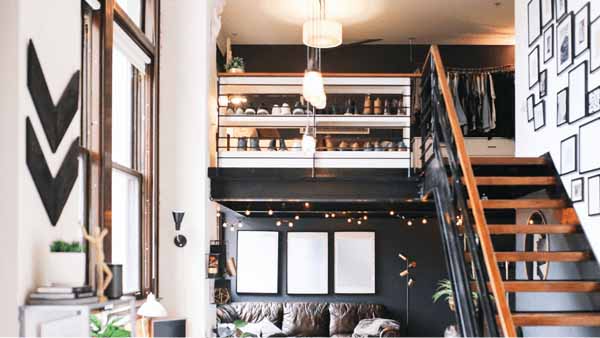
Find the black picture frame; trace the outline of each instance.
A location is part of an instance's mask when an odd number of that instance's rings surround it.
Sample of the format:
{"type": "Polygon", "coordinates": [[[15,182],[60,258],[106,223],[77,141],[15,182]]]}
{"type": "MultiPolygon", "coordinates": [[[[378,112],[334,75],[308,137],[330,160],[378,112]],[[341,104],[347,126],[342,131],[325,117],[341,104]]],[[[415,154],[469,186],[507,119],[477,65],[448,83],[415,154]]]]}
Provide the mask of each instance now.
{"type": "Polygon", "coordinates": [[[540,58],[539,55],[539,46],[537,46],[529,53],[528,60],[528,66],[529,74],[528,72],[529,89],[532,89],[539,81],[540,58]],[[536,60],[535,70],[532,70],[532,60],[536,60]],[[535,71],[535,77],[532,76],[534,71],[535,71]],[[531,58],[533,57],[534,59],[531,58]]]}
{"type": "Polygon", "coordinates": [[[546,126],[546,115],[545,102],[546,101],[542,100],[541,101],[537,103],[534,107],[534,130],[537,131],[546,126]],[[541,116],[539,115],[537,114],[541,114],[541,116]]]}
{"type": "Polygon", "coordinates": [[[573,64],[574,56],[574,44],[573,39],[574,33],[574,17],[573,12],[568,12],[561,20],[556,26],[555,37],[556,35],[556,48],[557,74],[560,75],[566,70],[573,64]],[[570,25],[566,31],[568,34],[568,41],[564,41],[560,42],[562,27],[567,24],[570,25]],[[569,53],[568,58],[565,62],[561,64],[561,62],[563,55],[567,50],[569,53]]]}
{"type": "Polygon", "coordinates": [[[579,149],[579,173],[584,174],[600,170],[600,161],[596,164],[588,167],[588,165],[582,162],[589,157],[594,159],[598,159],[598,151],[597,145],[587,139],[587,134],[591,135],[592,139],[595,139],[600,132],[600,123],[600,118],[596,118],[583,124],[579,127],[579,138],[580,144],[579,149]],[[584,131],[586,128],[597,128],[598,132],[594,129],[589,132],[584,131]]]}
{"type": "Polygon", "coordinates": [[[543,53],[544,57],[543,58],[545,63],[549,62],[554,56],[554,40],[555,42],[554,33],[554,25],[550,25],[544,30],[543,37],[543,53]],[[550,45],[547,44],[550,43],[550,45]]]}
{"type": "Polygon", "coordinates": [[[562,19],[568,12],[568,0],[556,0],[555,9],[556,12],[555,15],[557,21],[562,19]],[[563,6],[559,6],[559,3],[563,3],[564,4],[563,6]],[[563,9],[561,12],[561,8],[563,9]]]}
{"type": "Polygon", "coordinates": [[[528,39],[530,48],[538,39],[541,35],[542,31],[541,6],[541,0],[530,0],[527,5],[528,29],[528,39]],[[539,31],[535,37],[532,37],[531,27],[531,23],[537,21],[537,26],[538,24],[539,31]],[[536,4],[537,2],[537,12],[532,6],[536,4]],[[533,15],[537,15],[537,18],[533,17],[533,15]]]}
{"type": "Polygon", "coordinates": [[[577,140],[578,136],[579,135],[575,134],[566,138],[561,141],[560,152],[560,176],[564,176],[577,171],[578,167],[578,163],[577,140]],[[574,147],[573,152],[573,161],[572,165],[573,169],[568,171],[564,168],[563,169],[563,164],[565,145],[568,142],[572,142],[574,147]],[[572,141],[570,140],[575,139],[572,141]]]}
{"type": "MultiPolygon", "coordinates": [[[[600,174],[598,174],[588,178],[588,190],[587,188],[588,194],[588,199],[587,197],[588,203],[588,216],[596,216],[600,215],[600,208],[598,208],[598,212],[593,213],[592,210],[591,203],[594,202],[594,201],[593,202],[591,197],[590,199],[590,195],[593,189],[597,188],[593,186],[592,187],[591,181],[594,180],[598,180],[599,182],[597,189],[600,189],[600,174]]],[[[596,203],[600,203],[597,201],[595,201],[596,203]]]]}
{"type": "Polygon", "coordinates": [[[600,112],[600,86],[597,87],[588,92],[587,105],[588,103],[588,116],[590,116],[600,112]]]}
{"type": "Polygon", "coordinates": [[[568,82],[569,80],[569,113],[568,117],[570,125],[584,118],[589,115],[588,108],[588,73],[588,61],[586,60],[570,70],[569,71],[568,82]],[[573,90],[574,86],[574,83],[582,84],[584,87],[582,91],[584,94],[583,103],[583,107],[584,111],[582,115],[574,119],[570,119],[575,116],[574,111],[571,106],[572,103],[577,101],[577,98],[573,90]],[[580,67],[584,67],[584,70],[582,71],[584,78],[582,79],[575,79],[573,82],[571,74],[579,70],[580,67]]]}
{"type": "Polygon", "coordinates": [[[554,10],[555,12],[554,6],[555,8],[554,0],[541,0],[540,9],[541,15],[540,13],[541,24],[541,28],[545,27],[553,21],[555,15],[554,10]],[[548,20],[544,21],[544,12],[546,4],[550,6],[550,16],[546,19],[548,20]]]}
{"type": "Polygon", "coordinates": [[[596,17],[590,24],[590,65],[591,73],[595,73],[600,67],[600,36],[597,38],[592,38],[595,32],[600,35],[600,16],[596,17]]]}
{"type": "Polygon", "coordinates": [[[576,178],[571,180],[571,201],[574,203],[585,201],[584,200],[585,189],[584,178],[582,177],[578,178],[576,178]],[[581,185],[581,194],[580,198],[577,198],[574,193],[573,189],[576,183],[582,184],[581,185]]]}
{"type": "Polygon", "coordinates": [[[546,69],[539,73],[539,81],[538,79],[539,84],[538,89],[539,87],[539,95],[540,99],[544,98],[547,94],[548,80],[548,74],[547,69],[546,69]]]}
{"type": "Polygon", "coordinates": [[[557,93],[557,127],[561,126],[568,123],[569,109],[569,90],[568,86],[557,93]],[[564,95],[565,105],[565,112],[564,116],[560,116],[560,105],[559,107],[560,99],[561,95],[564,95]]]}
{"type": "Polygon", "coordinates": [[[588,2],[578,11],[577,11],[574,17],[573,34],[573,50],[574,58],[576,58],[590,48],[590,43],[590,3],[588,2]],[[578,49],[578,42],[576,41],[578,29],[578,19],[582,15],[585,21],[583,29],[585,33],[585,38],[583,43],[586,46],[582,49],[578,49]]]}
{"type": "Polygon", "coordinates": [[[531,94],[527,99],[527,118],[528,122],[529,122],[533,121],[534,117],[535,99],[535,94],[531,94]]]}

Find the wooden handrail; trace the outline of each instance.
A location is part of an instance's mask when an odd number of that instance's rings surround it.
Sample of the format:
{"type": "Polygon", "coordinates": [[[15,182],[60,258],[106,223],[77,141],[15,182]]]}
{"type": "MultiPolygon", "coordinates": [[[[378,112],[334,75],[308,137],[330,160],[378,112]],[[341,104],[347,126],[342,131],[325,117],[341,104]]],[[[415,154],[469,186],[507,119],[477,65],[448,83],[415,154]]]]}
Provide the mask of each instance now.
{"type": "Polygon", "coordinates": [[[432,57],[435,64],[440,89],[443,95],[445,105],[455,142],[460,164],[464,175],[464,181],[472,207],[472,211],[475,219],[475,227],[478,234],[483,256],[489,277],[489,285],[495,299],[498,312],[499,320],[504,335],[508,337],[516,337],[516,332],[511,312],[509,308],[505,290],[502,280],[495,254],[491,238],[475,178],[470,159],[467,152],[463,135],[459,122],[457,113],[455,107],[454,99],[449,87],[446,73],[439,50],[438,45],[432,45],[427,60],[432,57]]]}

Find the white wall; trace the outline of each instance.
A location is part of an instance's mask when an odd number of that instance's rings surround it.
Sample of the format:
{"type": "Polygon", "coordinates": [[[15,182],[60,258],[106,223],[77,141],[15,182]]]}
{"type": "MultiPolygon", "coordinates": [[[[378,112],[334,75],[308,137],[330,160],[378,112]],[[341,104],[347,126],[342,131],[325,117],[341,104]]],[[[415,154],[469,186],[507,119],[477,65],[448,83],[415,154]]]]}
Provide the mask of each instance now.
{"type": "Polygon", "coordinates": [[[3,276],[0,282],[1,297],[4,301],[0,304],[0,335],[17,335],[17,306],[23,304],[29,291],[43,282],[44,261],[49,252],[49,244],[56,239],[74,240],[81,238],[78,223],[78,188],[74,188],[56,226],[52,227],[25,162],[25,118],[29,116],[52,173],[56,173],[70,145],[79,134],[80,114],[76,115],[69,129],[56,153],[52,153],[27,88],[27,47],[29,39],[33,39],[53,100],[58,100],[72,74],[81,68],[81,4],[79,0],[46,1],[42,0],[5,0],[0,4],[0,40],[3,46],[0,61],[0,77],[2,89],[0,95],[0,170],[2,177],[0,184],[2,197],[0,212],[2,219],[2,234],[0,242],[0,266],[3,276]]]}
{"type": "Polygon", "coordinates": [[[214,307],[209,306],[209,282],[205,277],[205,255],[208,249],[208,242],[214,232],[215,221],[213,204],[209,200],[209,181],[207,175],[209,163],[209,108],[215,106],[214,83],[216,79],[214,71],[216,54],[215,43],[209,36],[213,1],[179,0],[175,1],[163,1],[161,5],[161,57],[160,62],[161,80],[160,84],[159,197],[159,227],[161,243],[159,250],[159,292],[170,316],[184,317],[188,319],[187,336],[207,336],[214,320],[214,307]],[[186,247],[178,248],[173,244],[174,228],[171,211],[177,209],[186,211],[181,230],[189,241],[186,247]]]}
{"type": "MultiPolygon", "coordinates": [[[[542,56],[540,63],[540,70],[548,69],[548,93],[545,98],[546,104],[546,126],[536,132],[532,123],[527,123],[526,99],[531,93],[535,93],[537,103],[539,99],[539,90],[537,84],[530,92],[528,82],[528,54],[536,45],[540,45],[540,54],[543,48],[541,38],[529,49],[528,44],[528,35],[527,6],[528,0],[516,0],[515,5],[516,47],[516,156],[538,156],[549,152],[558,168],[560,161],[560,141],[578,132],[579,126],[599,116],[587,117],[571,125],[565,124],[559,127],[556,126],[556,98],[557,92],[568,86],[568,70],[557,76],[556,63],[557,52],[555,43],[555,57],[544,65],[542,56]]],[[[574,204],[586,234],[594,250],[596,256],[600,255],[600,217],[588,217],[587,202],[574,204]]],[[[600,15],[600,1],[578,0],[568,0],[569,11],[577,12],[587,1],[591,3],[591,21],[600,15]]],[[[588,177],[599,172],[583,175],[576,173],[563,176],[562,180],[566,190],[570,191],[572,179],[578,177],[588,177]]],[[[589,75],[589,89],[597,87],[600,83],[600,72],[589,75]]],[[[574,60],[572,68],[591,57],[588,50],[574,60]]],[[[600,134],[597,139],[600,143],[600,134]]]]}

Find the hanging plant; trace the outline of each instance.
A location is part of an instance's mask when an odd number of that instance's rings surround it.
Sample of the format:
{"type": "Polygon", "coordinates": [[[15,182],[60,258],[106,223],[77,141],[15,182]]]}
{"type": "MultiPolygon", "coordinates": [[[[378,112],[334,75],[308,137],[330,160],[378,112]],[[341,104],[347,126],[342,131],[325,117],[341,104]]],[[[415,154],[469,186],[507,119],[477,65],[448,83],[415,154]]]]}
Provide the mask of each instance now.
{"type": "Polygon", "coordinates": [[[228,62],[225,66],[226,71],[229,72],[235,73],[236,72],[244,72],[244,68],[245,66],[243,58],[239,57],[233,57],[230,62],[228,62]]]}

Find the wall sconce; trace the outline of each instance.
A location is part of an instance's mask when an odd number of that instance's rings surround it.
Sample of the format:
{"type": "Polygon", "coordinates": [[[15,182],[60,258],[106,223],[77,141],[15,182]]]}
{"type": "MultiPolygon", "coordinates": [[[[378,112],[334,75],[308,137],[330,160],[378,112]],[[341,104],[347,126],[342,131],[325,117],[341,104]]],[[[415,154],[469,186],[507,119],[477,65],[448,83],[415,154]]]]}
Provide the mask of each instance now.
{"type": "Polygon", "coordinates": [[[406,315],[405,336],[408,336],[409,312],[410,308],[410,301],[409,292],[410,288],[414,285],[415,281],[411,276],[411,270],[417,267],[416,261],[412,261],[409,257],[399,252],[398,256],[405,264],[405,268],[400,274],[401,277],[406,277],[407,280],[405,289],[406,295],[406,315]]]}
{"type": "Polygon", "coordinates": [[[185,236],[181,234],[180,235],[181,225],[182,221],[185,214],[185,212],[181,211],[173,211],[172,213],[175,224],[176,235],[174,239],[174,242],[176,246],[181,248],[185,246],[187,244],[187,240],[185,236]]]}

